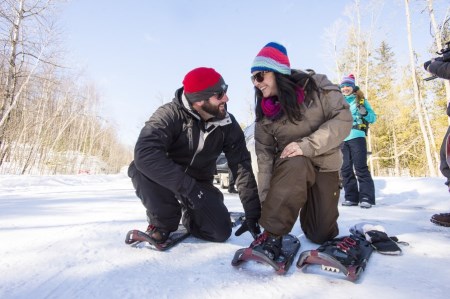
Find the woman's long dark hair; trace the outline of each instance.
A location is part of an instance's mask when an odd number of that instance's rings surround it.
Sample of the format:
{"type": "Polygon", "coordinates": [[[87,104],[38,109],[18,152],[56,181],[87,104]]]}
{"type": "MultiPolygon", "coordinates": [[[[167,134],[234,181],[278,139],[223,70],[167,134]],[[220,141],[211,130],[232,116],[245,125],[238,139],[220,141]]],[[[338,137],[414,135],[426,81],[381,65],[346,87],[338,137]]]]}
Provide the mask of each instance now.
{"type": "MultiPolygon", "coordinates": [[[[306,95],[314,91],[318,92],[318,87],[314,80],[310,74],[302,71],[292,70],[291,75],[286,75],[275,72],[274,73],[278,91],[278,95],[277,99],[281,106],[282,111],[286,115],[290,122],[295,123],[295,121],[300,121],[302,117],[300,106],[298,103],[296,89],[300,88],[304,89],[306,95]]],[[[262,93],[255,85],[255,113],[256,117],[255,121],[257,122],[263,119],[264,115],[261,107],[262,93]]]]}

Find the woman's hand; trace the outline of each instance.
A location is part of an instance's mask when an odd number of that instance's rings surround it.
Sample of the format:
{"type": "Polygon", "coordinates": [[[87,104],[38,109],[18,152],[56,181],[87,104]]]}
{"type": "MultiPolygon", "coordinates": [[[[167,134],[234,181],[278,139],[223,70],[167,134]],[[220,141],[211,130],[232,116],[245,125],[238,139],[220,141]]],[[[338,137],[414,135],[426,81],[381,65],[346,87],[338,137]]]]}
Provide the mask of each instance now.
{"type": "Polygon", "coordinates": [[[291,142],[285,147],[280,156],[280,158],[286,158],[303,155],[303,153],[297,142],[291,142]]]}

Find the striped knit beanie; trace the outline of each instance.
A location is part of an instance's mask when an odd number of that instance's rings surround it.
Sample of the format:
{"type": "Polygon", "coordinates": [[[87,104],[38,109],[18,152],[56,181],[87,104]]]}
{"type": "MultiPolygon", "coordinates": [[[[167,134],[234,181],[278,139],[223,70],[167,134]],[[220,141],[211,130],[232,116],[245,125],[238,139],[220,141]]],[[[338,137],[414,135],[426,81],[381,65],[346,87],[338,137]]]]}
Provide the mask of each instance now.
{"type": "Polygon", "coordinates": [[[356,86],[355,83],[355,78],[353,74],[349,74],[348,76],[344,76],[340,84],[340,88],[344,87],[345,86],[351,86],[354,90],[356,86]]]}
{"type": "Polygon", "coordinates": [[[226,90],[226,85],[221,75],[212,68],[200,67],[189,71],[184,78],[183,83],[184,89],[184,93],[186,97],[191,103],[208,99],[215,94],[220,92],[226,90]]]}
{"type": "Polygon", "coordinates": [[[286,48],[280,44],[274,42],[270,42],[260,50],[253,62],[251,69],[251,73],[258,71],[269,71],[276,72],[287,75],[290,75],[291,73],[290,63],[287,54],[286,48]]]}

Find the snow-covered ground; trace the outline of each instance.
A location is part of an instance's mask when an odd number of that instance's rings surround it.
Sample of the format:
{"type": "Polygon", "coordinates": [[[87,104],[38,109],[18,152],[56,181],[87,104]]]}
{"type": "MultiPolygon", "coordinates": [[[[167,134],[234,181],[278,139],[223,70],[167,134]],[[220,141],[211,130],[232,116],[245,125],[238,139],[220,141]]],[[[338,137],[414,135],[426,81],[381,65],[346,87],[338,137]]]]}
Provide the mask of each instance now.
{"type": "MultiPolygon", "coordinates": [[[[342,275],[332,275],[311,266],[304,272],[293,265],[287,275],[279,276],[269,267],[254,263],[246,263],[239,269],[232,267],[230,262],[236,250],[249,244],[252,240],[248,232],[240,237],[233,236],[225,243],[210,243],[190,237],[185,242],[166,252],[157,252],[146,248],[136,249],[124,244],[126,232],[132,228],[146,229],[145,210],[135,195],[130,181],[124,174],[110,176],[0,176],[0,298],[233,298],[421,298],[450,298],[450,228],[436,226],[429,221],[431,214],[450,211],[450,196],[441,178],[376,178],[377,206],[366,211],[357,207],[340,207],[339,223],[342,235],[348,234],[348,229],[356,223],[367,222],[384,226],[388,233],[411,244],[403,248],[403,256],[389,256],[373,253],[366,270],[357,283],[348,282],[342,275]]],[[[305,238],[297,223],[292,232],[300,238],[302,244],[301,251],[318,247],[305,238]]],[[[238,196],[224,193],[229,210],[242,211],[238,196]]]]}

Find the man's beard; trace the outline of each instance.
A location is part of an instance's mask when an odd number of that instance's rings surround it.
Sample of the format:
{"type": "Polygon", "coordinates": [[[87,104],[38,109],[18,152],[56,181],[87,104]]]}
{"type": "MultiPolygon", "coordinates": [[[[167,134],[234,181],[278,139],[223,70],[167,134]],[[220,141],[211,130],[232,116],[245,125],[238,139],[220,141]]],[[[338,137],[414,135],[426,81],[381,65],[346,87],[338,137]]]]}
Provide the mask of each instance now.
{"type": "Polygon", "coordinates": [[[225,118],[227,113],[226,104],[225,102],[223,111],[221,111],[220,106],[215,106],[210,103],[208,99],[207,101],[205,101],[202,107],[203,110],[213,116],[214,116],[214,118],[221,120],[225,118]]]}

